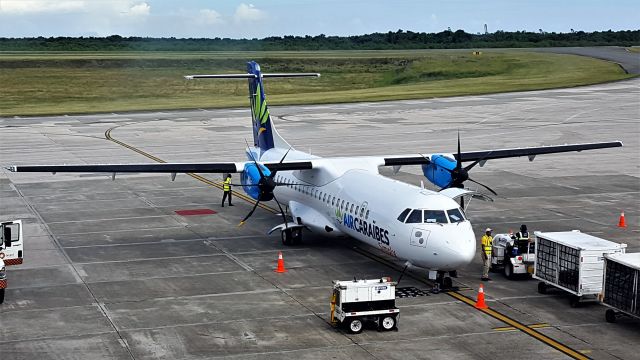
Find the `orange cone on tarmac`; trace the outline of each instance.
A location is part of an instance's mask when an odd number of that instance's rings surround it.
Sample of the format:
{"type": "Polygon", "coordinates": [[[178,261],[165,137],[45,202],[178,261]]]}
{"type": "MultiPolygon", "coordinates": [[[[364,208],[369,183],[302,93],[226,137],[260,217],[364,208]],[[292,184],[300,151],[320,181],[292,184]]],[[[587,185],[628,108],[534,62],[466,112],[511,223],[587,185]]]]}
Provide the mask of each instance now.
{"type": "Polygon", "coordinates": [[[282,273],[287,272],[287,271],[284,266],[284,262],[282,252],[279,252],[278,256],[277,265],[277,269],[275,270],[274,271],[278,273],[282,273]]]}
{"type": "Polygon", "coordinates": [[[478,293],[477,300],[475,306],[475,308],[480,309],[488,309],[488,307],[485,302],[485,300],[483,284],[480,284],[480,287],[478,293]]]}
{"type": "Polygon", "coordinates": [[[622,211],[620,216],[619,221],[618,227],[625,228],[626,226],[624,211],[622,211]]]}

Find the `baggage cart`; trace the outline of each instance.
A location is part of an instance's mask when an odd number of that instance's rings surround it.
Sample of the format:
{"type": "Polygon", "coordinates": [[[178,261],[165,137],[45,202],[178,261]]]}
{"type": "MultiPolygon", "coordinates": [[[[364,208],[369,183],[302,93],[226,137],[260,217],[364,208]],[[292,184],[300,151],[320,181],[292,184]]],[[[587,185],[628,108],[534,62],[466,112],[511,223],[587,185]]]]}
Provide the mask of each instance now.
{"type": "Polygon", "coordinates": [[[561,289],[571,294],[570,303],[572,307],[578,306],[581,301],[589,299],[596,300],[602,289],[602,283],[604,268],[604,254],[625,253],[626,244],[620,244],[583,233],[577,230],[561,232],[534,232],[535,238],[536,259],[533,277],[539,280],[538,291],[544,295],[549,287],[561,289]]]}
{"type": "Polygon", "coordinates": [[[640,319],[640,298],[638,290],[640,286],[640,253],[628,253],[624,254],[606,254],[604,257],[604,279],[601,297],[602,303],[611,308],[606,310],[605,317],[606,321],[611,323],[615,322],[617,317],[623,314],[635,318],[640,319]]]}

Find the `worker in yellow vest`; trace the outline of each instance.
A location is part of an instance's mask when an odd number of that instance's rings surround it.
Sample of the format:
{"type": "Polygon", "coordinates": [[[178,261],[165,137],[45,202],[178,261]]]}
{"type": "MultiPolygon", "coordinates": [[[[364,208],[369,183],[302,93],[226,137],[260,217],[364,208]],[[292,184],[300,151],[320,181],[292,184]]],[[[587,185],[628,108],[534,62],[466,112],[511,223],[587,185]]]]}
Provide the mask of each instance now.
{"type": "Polygon", "coordinates": [[[492,234],[492,228],[487,228],[481,240],[481,246],[482,252],[481,252],[483,263],[483,272],[481,280],[484,281],[490,281],[489,275],[489,271],[491,263],[492,245],[493,238],[491,234],[492,234]]]}
{"type": "Polygon", "coordinates": [[[224,203],[228,196],[228,202],[229,206],[233,206],[232,202],[231,204],[232,199],[232,195],[231,184],[232,178],[231,174],[227,174],[227,175],[223,183],[223,188],[224,194],[222,200],[222,207],[224,207],[224,203]]]}

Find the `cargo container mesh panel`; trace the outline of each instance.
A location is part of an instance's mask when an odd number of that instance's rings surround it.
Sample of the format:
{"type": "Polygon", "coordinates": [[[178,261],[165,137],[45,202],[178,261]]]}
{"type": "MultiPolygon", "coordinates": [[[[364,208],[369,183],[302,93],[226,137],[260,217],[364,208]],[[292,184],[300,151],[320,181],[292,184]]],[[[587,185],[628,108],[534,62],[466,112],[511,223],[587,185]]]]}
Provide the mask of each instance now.
{"type": "Polygon", "coordinates": [[[580,250],[558,244],[559,256],[559,267],[558,285],[577,292],[578,291],[579,277],[579,270],[580,260],[579,251],[580,250]]]}
{"type": "Polygon", "coordinates": [[[640,270],[636,270],[635,273],[636,273],[635,278],[636,278],[635,293],[635,301],[634,305],[635,309],[634,314],[640,317],[640,270]]]}
{"type": "MultiPolygon", "coordinates": [[[[604,291],[605,295],[603,300],[607,304],[624,311],[633,313],[634,295],[636,298],[638,293],[634,294],[634,287],[636,273],[637,271],[614,261],[607,260],[606,263],[606,274],[604,286],[604,291]]],[[[636,310],[636,315],[638,312],[636,308],[636,310]]]]}
{"type": "Polygon", "coordinates": [[[536,250],[536,276],[542,279],[555,283],[556,281],[556,248],[557,244],[553,242],[544,239],[538,238],[538,246],[536,250]]]}

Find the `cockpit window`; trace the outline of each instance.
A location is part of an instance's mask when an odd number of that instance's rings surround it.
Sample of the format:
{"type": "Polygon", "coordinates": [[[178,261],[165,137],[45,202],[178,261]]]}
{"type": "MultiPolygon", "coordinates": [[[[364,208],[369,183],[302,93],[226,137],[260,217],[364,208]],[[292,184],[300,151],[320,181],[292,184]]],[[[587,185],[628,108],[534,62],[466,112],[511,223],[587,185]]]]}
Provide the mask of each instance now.
{"type": "Polygon", "coordinates": [[[456,223],[464,221],[464,217],[459,209],[449,209],[451,210],[447,210],[448,216],[449,219],[451,223],[456,223]]]}
{"type": "Polygon", "coordinates": [[[412,209],[407,208],[398,216],[397,220],[401,222],[404,222],[405,218],[406,220],[407,215],[410,211],[412,209]]]}
{"type": "Polygon", "coordinates": [[[445,211],[441,210],[424,210],[424,222],[427,223],[448,223],[447,218],[445,214],[445,211]]]}
{"type": "Polygon", "coordinates": [[[422,210],[413,210],[409,215],[406,220],[405,223],[422,223],[422,210]]]}

